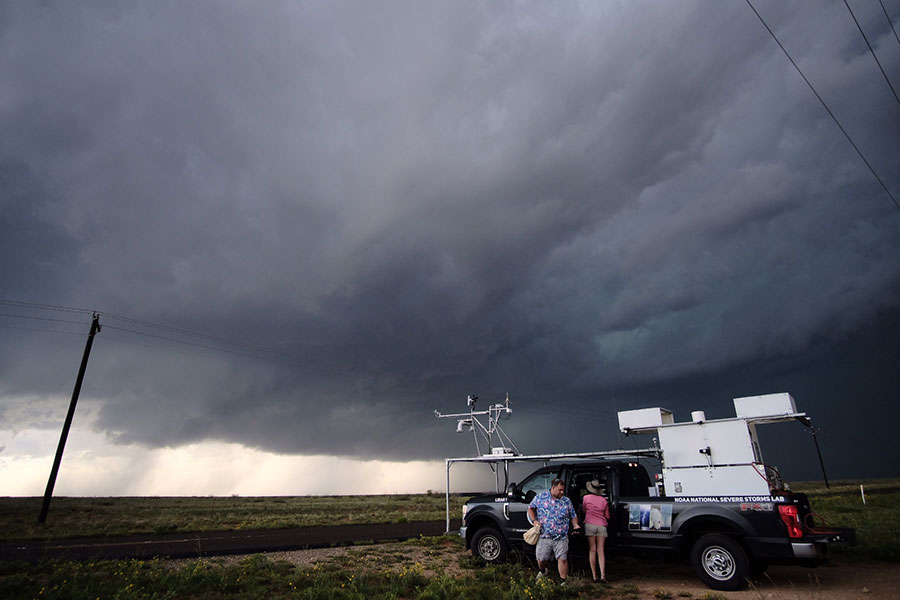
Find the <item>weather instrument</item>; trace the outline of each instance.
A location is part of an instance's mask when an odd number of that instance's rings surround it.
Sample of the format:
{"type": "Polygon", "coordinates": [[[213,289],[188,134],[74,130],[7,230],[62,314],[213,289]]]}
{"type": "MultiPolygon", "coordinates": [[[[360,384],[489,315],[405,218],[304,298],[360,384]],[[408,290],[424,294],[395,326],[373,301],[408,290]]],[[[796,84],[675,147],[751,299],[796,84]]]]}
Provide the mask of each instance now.
{"type": "Polygon", "coordinates": [[[457,418],[456,433],[464,433],[472,431],[476,449],[476,456],[482,456],[480,439],[484,442],[489,450],[484,456],[512,456],[521,454],[518,448],[500,426],[500,419],[509,418],[512,412],[511,406],[508,393],[504,402],[491,405],[485,410],[476,410],[477,396],[471,394],[467,398],[468,413],[441,414],[438,410],[433,411],[437,418],[457,418]],[[487,417],[487,426],[478,417],[487,417]]]}

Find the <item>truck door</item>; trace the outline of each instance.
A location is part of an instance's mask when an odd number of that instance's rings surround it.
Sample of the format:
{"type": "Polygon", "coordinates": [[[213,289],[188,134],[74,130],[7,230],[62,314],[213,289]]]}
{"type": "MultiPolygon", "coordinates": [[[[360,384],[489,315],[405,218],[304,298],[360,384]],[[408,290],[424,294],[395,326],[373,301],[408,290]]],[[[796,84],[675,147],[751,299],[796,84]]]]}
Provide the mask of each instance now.
{"type": "Polygon", "coordinates": [[[558,472],[554,471],[548,472],[544,471],[535,473],[527,478],[518,486],[519,496],[515,498],[509,498],[504,507],[504,511],[509,523],[511,537],[521,540],[522,534],[533,526],[527,516],[528,505],[538,493],[550,490],[551,482],[558,476],[558,472]]]}
{"type": "MultiPolygon", "coordinates": [[[[579,521],[584,532],[584,515],[582,509],[583,499],[587,493],[587,482],[599,481],[603,495],[610,502],[610,468],[605,465],[586,466],[578,467],[573,470],[568,483],[567,494],[572,501],[578,516],[579,521]]],[[[588,547],[586,536],[582,535],[570,537],[570,552],[576,555],[587,555],[588,547]]],[[[613,506],[610,504],[611,512],[613,506]]]]}

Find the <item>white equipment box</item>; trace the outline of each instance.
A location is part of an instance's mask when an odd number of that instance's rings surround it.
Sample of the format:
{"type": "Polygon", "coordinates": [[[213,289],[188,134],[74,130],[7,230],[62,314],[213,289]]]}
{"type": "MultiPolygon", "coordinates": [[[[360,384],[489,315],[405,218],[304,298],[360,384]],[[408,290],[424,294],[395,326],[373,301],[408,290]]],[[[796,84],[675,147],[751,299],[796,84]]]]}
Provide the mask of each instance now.
{"type": "Polygon", "coordinates": [[[620,430],[645,428],[650,427],[655,427],[666,424],[673,424],[674,420],[672,412],[663,408],[645,408],[618,412],[618,418],[620,430]]]}
{"type": "Polygon", "coordinates": [[[766,395],[737,398],[733,400],[735,408],[735,413],[738,418],[750,418],[765,417],[783,415],[791,415],[797,413],[795,401],[789,393],[779,393],[766,395]]]}
{"type": "Polygon", "coordinates": [[[804,413],[797,413],[794,399],[786,393],[734,399],[736,418],[706,420],[704,413],[699,411],[692,414],[693,422],[675,423],[671,410],[652,408],[618,412],[620,430],[626,433],[656,433],[663,456],[663,478],[666,495],[674,497],[687,496],[706,496],[769,495],[777,484],[768,478],[756,432],[756,424],[780,422],[806,418],[804,413]]]}

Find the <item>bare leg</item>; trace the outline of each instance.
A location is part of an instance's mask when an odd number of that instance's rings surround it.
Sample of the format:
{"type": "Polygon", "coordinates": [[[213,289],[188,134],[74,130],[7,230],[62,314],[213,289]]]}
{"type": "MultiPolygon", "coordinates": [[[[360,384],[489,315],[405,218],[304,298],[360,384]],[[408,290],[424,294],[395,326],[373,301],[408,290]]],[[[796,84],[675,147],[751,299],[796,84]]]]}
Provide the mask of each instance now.
{"type": "Polygon", "coordinates": [[[546,572],[549,566],[549,561],[539,560],[537,562],[540,572],[546,572]]]}
{"type": "Polygon", "coordinates": [[[597,570],[598,551],[597,550],[597,536],[588,536],[589,550],[589,562],[593,578],[595,581],[598,579],[597,570]]]}
{"type": "Polygon", "coordinates": [[[558,559],[558,568],[561,579],[566,579],[568,575],[569,569],[568,559],[558,559]]]}
{"type": "Polygon", "coordinates": [[[602,579],[605,579],[606,564],[605,555],[605,545],[606,537],[602,537],[598,536],[596,544],[597,552],[597,559],[598,559],[601,576],[602,579]]]}

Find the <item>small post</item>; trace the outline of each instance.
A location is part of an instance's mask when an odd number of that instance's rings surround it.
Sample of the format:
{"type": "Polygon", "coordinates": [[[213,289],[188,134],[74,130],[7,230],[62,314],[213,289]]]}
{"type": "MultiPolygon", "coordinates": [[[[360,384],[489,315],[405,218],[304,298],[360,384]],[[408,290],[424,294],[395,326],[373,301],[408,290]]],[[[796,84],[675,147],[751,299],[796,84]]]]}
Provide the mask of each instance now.
{"type": "Polygon", "coordinates": [[[865,506],[866,505],[866,501],[865,497],[864,488],[863,484],[860,484],[860,491],[863,505],[865,506]]]}
{"type": "Polygon", "coordinates": [[[100,332],[99,315],[94,312],[90,329],[69,407],[60,438],[54,461],[46,489],[38,522],[42,524],[45,523],[67,438],[72,422],[76,405],[80,392],[95,333],[100,332]]]}
{"type": "Polygon", "coordinates": [[[445,459],[446,475],[446,528],[445,533],[449,534],[450,532],[451,519],[450,518],[450,468],[453,462],[449,459],[445,459]]]}

